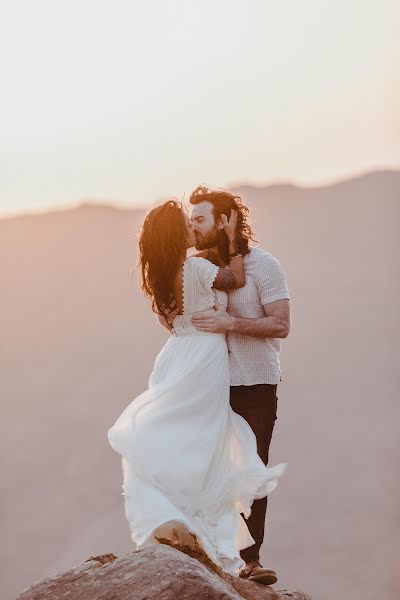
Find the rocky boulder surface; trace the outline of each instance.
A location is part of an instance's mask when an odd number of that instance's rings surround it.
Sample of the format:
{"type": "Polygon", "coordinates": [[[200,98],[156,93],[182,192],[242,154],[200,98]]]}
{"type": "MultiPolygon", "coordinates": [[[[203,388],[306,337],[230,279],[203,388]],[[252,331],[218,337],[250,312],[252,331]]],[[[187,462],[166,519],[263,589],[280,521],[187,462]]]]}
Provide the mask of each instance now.
{"type": "Polygon", "coordinates": [[[276,590],[271,587],[234,577],[223,572],[212,563],[169,546],[162,544],[136,551],[119,558],[112,554],[92,556],[83,563],[65,572],[38,582],[26,589],[19,595],[17,600],[60,600],[66,598],[72,600],[170,600],[310,600],[309,596],[299,591],[276,590]]]}

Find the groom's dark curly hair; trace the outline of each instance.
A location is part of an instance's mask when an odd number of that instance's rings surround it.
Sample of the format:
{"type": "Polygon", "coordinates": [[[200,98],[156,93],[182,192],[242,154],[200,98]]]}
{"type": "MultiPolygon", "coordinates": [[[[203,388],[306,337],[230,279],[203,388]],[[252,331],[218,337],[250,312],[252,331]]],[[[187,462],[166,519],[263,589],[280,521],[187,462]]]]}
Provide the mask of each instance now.
{"type": "MultiPolygon", "coordinates": [[[[249,209],[244,203],[240,196],[231,193],[221,188],[217,189],[213,189],[200,185],[192,192],[189,202],[194,205],[205,201],[210,202],[213,206],[213,213],[216,222],[223,214],[230,218],[232,208],[238,212],[238,217],[236,231],[236,243],[239,254],[245,255],[249,253],[249,240],[257,242],[249,222],[249,209]]],[[[220,230],[218,237],[218,253],[222,260],[227,264],[229,263],[229,241],[224,231],[220,230]]]]}

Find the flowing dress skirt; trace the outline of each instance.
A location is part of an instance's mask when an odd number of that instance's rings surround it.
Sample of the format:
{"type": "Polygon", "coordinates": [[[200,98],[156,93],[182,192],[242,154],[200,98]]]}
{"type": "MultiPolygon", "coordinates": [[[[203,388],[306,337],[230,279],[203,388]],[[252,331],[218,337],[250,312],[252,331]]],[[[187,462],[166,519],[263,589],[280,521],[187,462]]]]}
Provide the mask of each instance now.
{"type": "Polygon", "coordinates": [[[112,448],[122,456],[124,506],[132,537],[138,549],[158,542],[153,534],[168,535],[166,525],[182,526],[194,534],[210,558],[226,572],[237,576],[245,564],[238,553],[241,549],[253,545],[254,541],[241,514],[249,516],[253,500],[267,496],[277,485],[278,479],[286,469],[286,462],[271,468],[265,466],[257,453],[256,438],[246,420],[232,410],[229,400],[230,375],[227,348],[224,334],[198,332],[170,337],[157,357],[149,381],[148,389],[134,399],[125,409],[107,433],[112,448]]]}

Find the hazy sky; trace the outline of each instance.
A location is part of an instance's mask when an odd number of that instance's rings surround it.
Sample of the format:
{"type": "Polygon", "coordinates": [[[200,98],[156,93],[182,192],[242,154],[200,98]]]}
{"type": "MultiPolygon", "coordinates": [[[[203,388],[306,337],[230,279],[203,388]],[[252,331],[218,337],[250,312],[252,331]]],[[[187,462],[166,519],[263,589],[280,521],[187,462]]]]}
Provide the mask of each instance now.
{"type": "Polygon", "coordinates": [[[171,195],[182,197],[200,183],[223,187],[238,182],[261,183],[282,180],[313,184],[376,167],[400,167],[400,1],[394,0],[116,0],[11,0],[0,3],[0,213],[77,203],[81,199],[113,200],[118,203],[148,203],[171,195]]]}

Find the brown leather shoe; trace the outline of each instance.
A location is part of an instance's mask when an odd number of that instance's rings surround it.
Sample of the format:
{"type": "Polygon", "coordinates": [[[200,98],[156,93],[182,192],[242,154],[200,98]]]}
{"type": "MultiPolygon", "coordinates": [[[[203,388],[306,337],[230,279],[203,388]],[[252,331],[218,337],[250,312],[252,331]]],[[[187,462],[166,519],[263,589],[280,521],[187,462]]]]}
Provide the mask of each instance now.
{"type": "Polygon", "coordinates": [[[239,576],[246,579],[266,585],[271,585],[277,582],[277,576],[275,571],[271,569],[267,569],[262,567],[259,562],[250,562],[252,563],[247,563],[245,568],[240,572],[239,576]]]}

